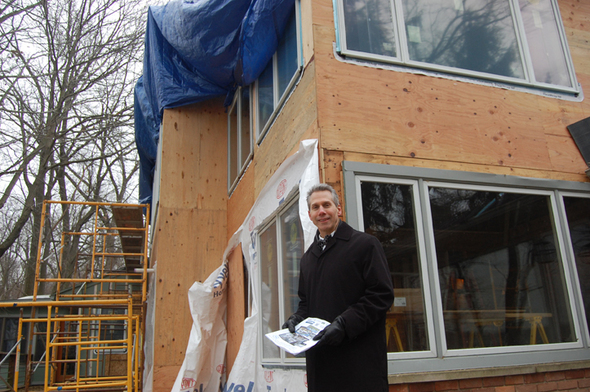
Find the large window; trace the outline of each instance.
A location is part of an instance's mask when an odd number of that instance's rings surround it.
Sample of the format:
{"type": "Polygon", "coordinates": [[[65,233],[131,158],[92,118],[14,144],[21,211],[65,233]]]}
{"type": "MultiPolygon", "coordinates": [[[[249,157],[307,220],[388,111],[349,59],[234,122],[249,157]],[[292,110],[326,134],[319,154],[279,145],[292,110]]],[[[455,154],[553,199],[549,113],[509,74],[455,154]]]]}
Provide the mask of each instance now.
{"type": "Polygon", "coordinates": [[[338,0],[339,28],[339,44],[342,55],[473,77],[573,93],[579,92],[557,4],[553,0],[338,0]]]}
{"type": "Polygon", "coordinates": [[[590,201],[588,184],[516,178],[501,176],[345,162],[346,203],[348,222],[379,238],[387,255],[396,298],[387,316],[387,342],[393,373],[516,365],[590,359],[589,323],[590,287],[587,282],[590,275],[590,201]],[[414,358],[421,361],[419,367],[411,363],[414,358]]]}
{"type": "MultiPolygon", "coordinates": [[[[299,216],[298,197],[289,203],[274,216],[269,221],[259,232],[259,248],[257,252],[260,256],[261,290],[261,322],[263,334],[278,330],[287,318],[297,310],[298,304],[299,263],[304,251],[303,233],[299,216]]],[[[289,354],[285,355],[285,351],[280,349],[267,339],[262,338],[264,363],[280,363],[301,361],[289,354]]]]}

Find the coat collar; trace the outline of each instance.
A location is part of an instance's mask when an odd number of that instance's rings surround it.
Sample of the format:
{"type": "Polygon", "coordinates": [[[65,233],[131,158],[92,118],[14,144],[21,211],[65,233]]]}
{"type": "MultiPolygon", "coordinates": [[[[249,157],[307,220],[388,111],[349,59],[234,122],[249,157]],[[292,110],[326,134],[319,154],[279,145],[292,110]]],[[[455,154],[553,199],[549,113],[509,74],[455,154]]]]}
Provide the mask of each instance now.
{"type": "Polygon", "coordinates": [[[311,251],[314,256],[318,257],[329,249],[336,244],[337,240],[341,240],[348,241],[352,235],[353,231],[352,227],[345,222],[340,220],[339,224],[334,234],[334,238],[328,241],[326,248],[322,251],[317,243],[319,235],[319,230],[316,230],[316,233],[313,244],[311,246],[311,251]]]}

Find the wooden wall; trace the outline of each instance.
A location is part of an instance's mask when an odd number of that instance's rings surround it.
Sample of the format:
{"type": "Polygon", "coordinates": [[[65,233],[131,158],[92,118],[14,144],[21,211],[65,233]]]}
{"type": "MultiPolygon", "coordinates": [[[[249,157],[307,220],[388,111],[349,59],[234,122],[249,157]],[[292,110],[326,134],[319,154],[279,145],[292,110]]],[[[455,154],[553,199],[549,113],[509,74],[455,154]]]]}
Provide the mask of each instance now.
{"type": "MultiPolygon", "coordinates": [[[[318,114],[321,148],[330,161],[324,160],[325,170],[338,164],[334,159],[437,168],[581,181],[587,181],[584,171],[587,167],[566,128],[570,124],[590,116],[590,105],[586,98],[581,102],[546,97],[530,93],[428,76],[363,66],[336,60],[333,49],[335,34],[331,0],[314,1],[314,37],[318,114]]],[[[559,1],[578,79],[587,94],[590,81],[590,3],[574,0],[559,1]]],[[[339,181],[332,169],[332,173],[325,172],[330,181],[339,181]]]]}
{"type": "Polygon", "coordinates": [[[187,294],[194,281],[204,281],[221,263],[227,240],[227,125],[227,116],[221,99],[176,109],[165,111],[160,139],[162,146],[162,158],[158,217],[154,229],[154,238],[151,259],[157,263],[156,282],[156,307],[154,334],[154,391],[170,390],[183,361],[192,323],[187,294]]]}

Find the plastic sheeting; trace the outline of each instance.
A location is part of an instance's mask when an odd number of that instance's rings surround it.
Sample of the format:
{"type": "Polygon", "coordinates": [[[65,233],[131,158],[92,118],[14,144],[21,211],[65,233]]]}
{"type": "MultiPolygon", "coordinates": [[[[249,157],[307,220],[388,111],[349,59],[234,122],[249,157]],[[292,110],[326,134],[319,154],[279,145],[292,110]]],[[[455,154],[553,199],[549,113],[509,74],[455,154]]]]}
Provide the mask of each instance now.
{"type": "Polygon", "coordinates": [[[279,391],[284,392],[307,392],[305,368],[283,369],[271,369],[262,367],[262,345],[259,339],[263,337],[258,333],[262,329],[259,304],[261,300],[262,287],[258,262],[256,241],[258,232],[262,223],[279,208],[293,189],[299,190],[299,214],[304,236],[304,248],[307,249],[312,243],[317,229],[309,218],[306,197],[308,190],[319,182],[318,149],[317,139],[302,141],[297,153],[285,160],[264,187],[243,223],[230,240],[224,256],[224,262],[227,262],[227,255],[241,242],[245,262],[249,270],[250,285],[252,290],[252,308],[250,316],[244,321],[244,331],[240,348],[231,371],[223,388],[223,392],[234,392],[238,391],[255,392],[279,391]]]}
{"type": "Polygon", "coordinates": [[[140,203],[150,203],[161,120],[164,109],[178,107],[225,95],[230,99],[237,86],[247,86],[257,79],[276,50],[294,6],[294,0],[174,0],[163,6],[151,6],[148,11],[143,72],[135,87],[135,137],[140,159],[140,203]]]}

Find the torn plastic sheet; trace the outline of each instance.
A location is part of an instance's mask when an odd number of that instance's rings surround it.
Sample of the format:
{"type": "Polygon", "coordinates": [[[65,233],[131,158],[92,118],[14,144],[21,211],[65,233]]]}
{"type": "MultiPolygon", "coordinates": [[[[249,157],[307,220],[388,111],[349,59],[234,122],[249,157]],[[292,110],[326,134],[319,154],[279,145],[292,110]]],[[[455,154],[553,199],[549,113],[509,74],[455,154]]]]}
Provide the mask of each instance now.
{"type": "Polygon", "coordinates": [[[256,80],[274,54],[294,7],[294,0],[174,0],[163,6],[151,6],[148,11],[145,41],[143,75],[137,82],[135,90],[135,127],[136,143],[140,157],[140,203],[151,203],[153,177],[160,126],[164,109],[178,107],[199,102],[223,95],[232,95],[237,86],[246,86],[256,80]]]}
{"type": "Polygon", "coordinates": [[[222,376],[225,371],[224,363],[227,340],[227,334],[225,323],[227,305],[226,290],[228,275],[227,263],[223,263],[203,283],[195,282],[188,291],[189,304],[193,322],[183,363],[172,388],[172,392],[188,391],[209,392],[218,392],[222,376]]]}
{"type": "Polygon", "coordinates": [[[292,392],[307,392],[305,369],[263,369],[261,362],[259,309],[260,283],[254,238],[255,239],[259,225],[279,208],[293,190],[299,190],[299,211],[304,237],[304,245],[306,249],[312,244],[316,229],[309,218],[305,195],[312,186],[319,183],[317,140],[303,140],[295,154],[286,159],[267,183],[243,223],[230,239],[224,253],[222,265],[210,275],[203,285],[195,283],[189,292],[191,311],[194,320],[184,361],[171,392],[265,392],[271,391],[292,392]],[[252,313],[245,321],[242,342],[231,372],[227,377],[227,381],[221,388],[219,383],[223,381],[224,360],[227,332],[224,325],[226,304],[225,290],[221,290],[218,296],[213,295],[214,282],[222,282],[225,287],[228,256],[240,243],[249,272],[250,285],[252,289],[252,313]],[[197,299],[191,292],[198,289],[201,293],[197,299]]]}
{"type": "Polygon", "coordinates": [[[299,214],[303,230],[305,250],[312,244],[316,229],[309,218],[306,200],[307,191],[314,185],[319,183],[317,140],[305,140],[300,143],[299,151],[284,162],[268,182],[243,223],[230,240],[223,260],[241,242],[245,262],[249,270],[250,285],[252,290],[252,313],[245,321],[242,342],[231,372],[228,376],[223,391],[265,392],[269,391],[294,392],[307,392],[305,369],[270,369],[261,367],[262,356],[260,340],[263,336],[260,332],[259,309],[261,285],[256,254],[256,245],[255,241],[260,224],[278,209],[292,190],[297,186],[299,191],[299,214]]]}

